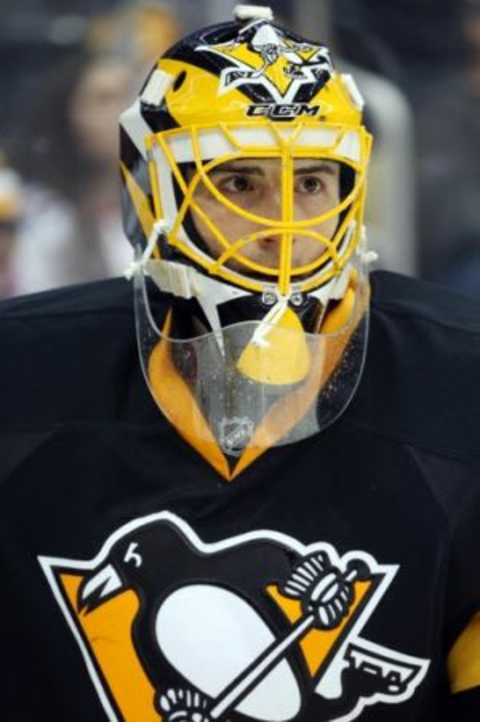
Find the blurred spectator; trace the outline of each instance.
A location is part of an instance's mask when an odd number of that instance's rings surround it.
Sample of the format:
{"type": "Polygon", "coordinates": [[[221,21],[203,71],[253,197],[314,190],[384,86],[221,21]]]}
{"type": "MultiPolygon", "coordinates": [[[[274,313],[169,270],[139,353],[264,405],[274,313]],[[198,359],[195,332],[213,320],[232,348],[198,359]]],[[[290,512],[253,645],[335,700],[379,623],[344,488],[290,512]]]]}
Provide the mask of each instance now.
{"type": "Polygon", "coordinates": [[[19,155],[19,166],[27,182],[28,204],[14,261],[18,292],[32,292],[56,286],[96,279],[121,273],[130,260],[131,250],[125,241],[121,224],[118,164],[118,115],[131,102],[145,73],[145,66],[153,63],[157,55],[175,40],[177,28],[172,16],[162,8],[143,5],[138,8],[122,10],[92,20],[84,38],[83,48],[75,52],[59,69],[55,67],[36,84],[36,97],[24,134],[23,150],[19,155]]]}
{"type": "Polygon", "coordinates": [[[175,17],[167,6],[152,2],[142,2],[135,5],[120,8],[108,14],[100,15],[91,21],[86,38],[86,46],[92,51],[98,53],[108,52],[118,54],[129,59],[130,67],[133,67],[141,82],[144,78],[146,70],[183,34],[175,17]]]}
{"type": "Polygon", "coordinates": [[[126,263],[119,216],[117,156],[117,116],[129,101],[130,75],[125,64],[114,58],[94,58],[81,53],[64,65],[60,72],[56,69],[39,87],[39,105],[31,121],[31,144],[25,142],[25,152],[20,167],[28,183],[28,204],[15,260],[18,289],[22,292],[36,291],[59,285],[99,278],[118,273],[126,263]]]}
{"type": "Polygon", "coordinates": [[[19,176],[15,171],[8,167],[5,157],[0,152],[0,299],[16,293],[16,282],[11,261],[17,239],[18,226],[22,213],[22,194],[19,176]]]}

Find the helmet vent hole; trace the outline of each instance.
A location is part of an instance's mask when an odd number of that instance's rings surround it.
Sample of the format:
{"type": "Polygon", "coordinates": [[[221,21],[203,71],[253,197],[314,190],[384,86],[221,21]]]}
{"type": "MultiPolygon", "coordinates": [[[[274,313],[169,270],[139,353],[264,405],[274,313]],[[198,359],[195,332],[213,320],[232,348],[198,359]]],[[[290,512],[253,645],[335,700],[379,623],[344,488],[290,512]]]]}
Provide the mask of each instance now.
{"type": "Polygon", "coordinates": [[[174,92],[178,91],[182,86],[186,78],[186,71],[184,70],[179,73],[174,82],[173,89],[174,92]]]}

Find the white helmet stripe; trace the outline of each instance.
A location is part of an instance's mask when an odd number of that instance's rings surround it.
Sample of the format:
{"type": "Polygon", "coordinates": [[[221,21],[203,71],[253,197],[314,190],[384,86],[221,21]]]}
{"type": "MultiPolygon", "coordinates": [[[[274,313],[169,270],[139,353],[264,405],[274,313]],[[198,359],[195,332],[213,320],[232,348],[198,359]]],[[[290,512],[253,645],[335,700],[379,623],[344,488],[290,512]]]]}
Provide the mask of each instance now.
{"type": "Polygon", "coordinates": [[[153,105],[159,107],[167,92],[175,81],[173,76],[157,68],[152,74],[141,96],[141,101],[147,104],[153,105]]]}
{"type": "Polygon", "coordinates": [[[145,137],[151,134],[152,130],[142,117],[140,105],[140,99],[137,99],[128,109],[121,114],[120,119],[120,124],[132,141],[141,155],[146,161],[145,137]]]}

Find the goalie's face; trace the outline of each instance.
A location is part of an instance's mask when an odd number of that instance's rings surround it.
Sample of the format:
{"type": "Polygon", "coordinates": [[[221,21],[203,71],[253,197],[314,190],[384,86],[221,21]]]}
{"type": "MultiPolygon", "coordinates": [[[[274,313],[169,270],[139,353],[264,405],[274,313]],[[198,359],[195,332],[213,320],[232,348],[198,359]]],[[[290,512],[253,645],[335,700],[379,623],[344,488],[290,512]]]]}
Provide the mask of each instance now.
{"type": "MultiPolygon", "coordinates": [[[[242,247],[241,256],[263,266],[270,268],[279,267],[282,234],[272,227],[268,233],[257,234],[263,229],[249,217],[232,210],[230,204],[249,214],[279,222],[282,218],[285,210],[282,198],[284,186],[281,160],[272,158],[250,158],[228,161],[212,169],[208,177],[220,196],[214,195],[205,184],[198,184],[194,197],[195,201],[229,243],[234,243],[239,239],[253,239],[242,247]]],[[[340,167],[338,163],[325,159],[294,159],[291,194],[293,221],[305,221],[319,217],[319,223],[309,229],[330,240],[333,236],[338,224],[338,215],[333,215],[322,221],[321,217],[337,206],[340,200],[340,167]]],[[[316,260],[326,248],[318,236],[314,237],[297,232],[292,237],[291,263],[293,267],[304,266],[316,260]]],[[[213,229],[199,216],[195,216],[195,225],[213,257],[219,257],[224,249],[213,229]]],[[[241,262],[233,257],[228,263],[230,268],[242,271],[246,270],[241,262]]]]}

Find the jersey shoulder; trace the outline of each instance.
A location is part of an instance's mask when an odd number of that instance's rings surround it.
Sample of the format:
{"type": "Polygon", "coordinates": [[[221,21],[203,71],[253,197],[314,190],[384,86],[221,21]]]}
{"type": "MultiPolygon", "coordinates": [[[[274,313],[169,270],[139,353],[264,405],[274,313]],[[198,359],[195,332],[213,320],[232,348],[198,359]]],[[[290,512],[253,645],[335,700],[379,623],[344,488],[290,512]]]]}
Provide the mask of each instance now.
{"type": "Polygon", "coordinates": [[[6,324],[28,318],[41,318],[50,320],[53,324],[76,314],[86,314],[131,312],[131,290],[130,285],[125,279],[116,278],[96,282],[71,285],[46,291],[13,297],[0,302],[0,324],[6,324]]]}
{"type": "Polygon", "coordinates": [[[138,407],[148,396],[141,378],[136,347],[131,285],[124,278],[72,286],[10,299],[0,304],[0,332],[2,340],[2,352],[0,356],[0,375],[4,381],[0,411],[0,426],[10,428],[44,428],[61,423],[74,422],[89,423],[108,422],[128,414],[133,396],[138,397],[138,407]]]}
{"type": "Polygon", "coordinates": [[[466,296],[446,287],[418,279],[386,271],[380,271],[372,273],[372,308],[374,313],[381,313],[409,317],[415,322],[441,326],[478,337],[480,333],[480,300],[466,296]]]}
{"type": "Polygon", "coordinates": [[[364,374],[357,394],[347,416],[348,420],[372,431],[439,455],[468,460],[480,460],[480,428],[477,422],[480,405],[480,302],[432,284],[387,272],[377,272],[372,275],[372,295],[370,337],[364,374]]]}

